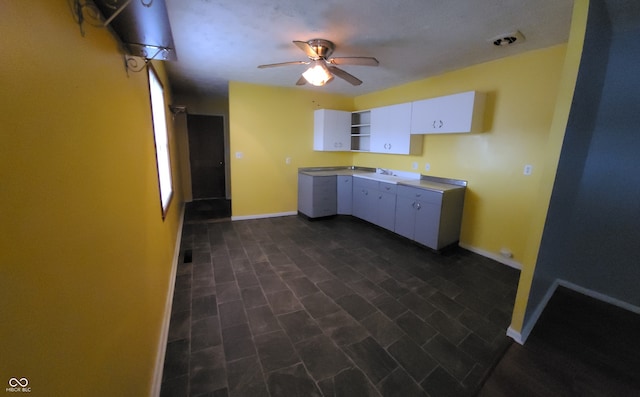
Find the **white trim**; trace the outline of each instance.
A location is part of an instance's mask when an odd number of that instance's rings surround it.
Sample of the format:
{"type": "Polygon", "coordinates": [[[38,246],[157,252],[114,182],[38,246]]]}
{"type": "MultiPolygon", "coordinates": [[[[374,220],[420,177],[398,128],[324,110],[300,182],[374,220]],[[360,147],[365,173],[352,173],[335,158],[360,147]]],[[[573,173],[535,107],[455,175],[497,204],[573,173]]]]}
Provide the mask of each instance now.
{"type": "Polygon", "coordinates": [[[525,344],[524,343],[524,339],[523,341],[522,336],[520,333],[510,326],[509,326],[506,333],[507,336],[512,338],[513,340],[521,345],[525,344]]]}
{"type": "Polygon", "coordinates": [[[288,212],[277,213],[265,214],[248,215],[244,216],[232,216],[231,219],[233,221],[245,220],[256,219],[260,219],[278,217],[297,215],[297,211],[292,211],[288,212]]]}
{"type": "Polygon", "coordinates": [[[164,363],[168,338],[173,299],[175,286],[175,282],[180,252],[182,232],[184,222],[185,206],[183,203],[179,220],[178,232],[175,245],[173,261],[170,275],[167,295],[165,305],[165,310],[160,332],[159,344],[158,347],[150,394],[151,397],[156,397],[160,396],[164,363]]]}
{"type": "Polygon", "coordinates": [[[524,325],[520,335],[510,327],[506,334],[520,344],[524,344],[540,317],[546,306],[558,287],[561,286],[598,300],[621,308],[640,315],[640,307],[631,304],[617,299],[596,291],[586,288],[565,280],[555,279],[548,289],[544,296],[531,315],[528,322],[524,325]],[[519,335],[519,339],[515,338],[519,335]],[[512,330],[511,334],[509,330],[512,330]]]}
{"type": "Polygon", "coordinates": [[[514,268],[518,270],[522,270],[522,264],[512,259],[506,258],[498,254],[493,253],[467,244],[462,242],[458,242],[459,246],[480,255],[491,259],[508,266],[514,268]]]}
{"type": "Polygon", "coordinates": [[[558,280],[559,285],[583,294],[606,303],[608,303],[618,307],[632,312],[640,315],[640,307],[634,305],[617,299],[593,290],[588,289],[565,280],[558,280]]]}
{"type": "Polygon", "coordinates": [[[547,304],[553,295],[559,284],[559,280],[557,278],[551,285],[543,297],[541,301],[535,309],[531,315],[529,321],[523,325],[521,332],[521,340],[524,344],[534,327],[545,308],[547,304]]]}

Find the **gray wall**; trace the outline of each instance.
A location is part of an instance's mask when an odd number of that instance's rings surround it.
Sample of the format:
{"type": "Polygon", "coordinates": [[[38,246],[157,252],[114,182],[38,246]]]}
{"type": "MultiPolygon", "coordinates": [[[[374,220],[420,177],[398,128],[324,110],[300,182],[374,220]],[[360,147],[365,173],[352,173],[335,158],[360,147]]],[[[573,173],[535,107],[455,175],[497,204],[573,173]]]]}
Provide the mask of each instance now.
{"type": "Polygon", "coordinates": [[[640,307],[640,10],[635,1],[607,0],[591,0],[585,42],[574,96],[557,172],[525,317],[525,329],[537,318],[532,317],[554,281],[560,279],[628,304],[640,307]]]}

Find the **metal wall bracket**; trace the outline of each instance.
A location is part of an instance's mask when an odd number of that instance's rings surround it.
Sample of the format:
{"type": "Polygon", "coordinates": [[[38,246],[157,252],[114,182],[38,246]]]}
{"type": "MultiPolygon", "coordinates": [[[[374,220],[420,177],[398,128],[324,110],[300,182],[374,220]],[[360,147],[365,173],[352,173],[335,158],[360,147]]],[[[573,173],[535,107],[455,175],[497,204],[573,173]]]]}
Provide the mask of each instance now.
{"type": "Polygon", "coordinates": [[[125,71],[141,72],[150,60],[160,60],[164,61],[177,59],[164,0],[68,0],[73,15],[80,28],[81,36],[85,35],[84,24],[109,29],[113,34],[124,55],[125,71]]]}

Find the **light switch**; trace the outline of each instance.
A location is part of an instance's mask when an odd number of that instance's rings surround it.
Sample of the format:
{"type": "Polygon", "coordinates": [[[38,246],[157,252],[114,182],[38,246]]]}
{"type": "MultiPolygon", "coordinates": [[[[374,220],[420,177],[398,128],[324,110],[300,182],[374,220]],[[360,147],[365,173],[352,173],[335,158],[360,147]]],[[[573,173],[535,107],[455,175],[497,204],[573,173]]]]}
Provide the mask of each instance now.
{"type": "Polygon", "coordinates": [[[523,174],[528,176],[532,174],[532,165],[525,165],[524,167],[523,174]]]}
{"type": "Polygon", "coordinates": [[[287,157],[285,158],[285,162],[288,166],[288,164],[291,164],[291,157],[287,157]]]}
{"type": "Polygon", "coordinates": [[[243,158],[243,152],[236,152],[235,155],[235,157],[239,159],[243,158]]]}

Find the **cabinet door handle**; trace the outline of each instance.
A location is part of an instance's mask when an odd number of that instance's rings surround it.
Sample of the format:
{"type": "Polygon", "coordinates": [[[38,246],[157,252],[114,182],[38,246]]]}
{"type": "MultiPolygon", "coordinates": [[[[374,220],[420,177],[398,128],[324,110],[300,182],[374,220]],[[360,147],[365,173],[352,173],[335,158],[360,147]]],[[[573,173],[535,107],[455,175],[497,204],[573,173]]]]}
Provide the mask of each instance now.
{"type": "Polygon", "coordinates": [[[432,124],[433,129],[437,128],[436,127],[436,120],[434,120],[432,124]]]}
{"type": "Polygon", "coordinates": [[[421,204],[420,203],[416,203],[416,209],[419,210],[420,210],[421,206],[421,204]]]}
{"type": "Polygon", "coordinates": [[[416,206],[416,202],[413,202],[412,205],[412,206],[415,210],[416,206]]]}
{"type": "Polygon", "coordinates": [[[439,122],[439,128],[442,128],[443,126],[443,122],[441,119],[439,122]]]}

